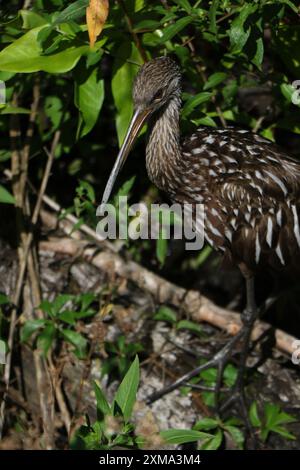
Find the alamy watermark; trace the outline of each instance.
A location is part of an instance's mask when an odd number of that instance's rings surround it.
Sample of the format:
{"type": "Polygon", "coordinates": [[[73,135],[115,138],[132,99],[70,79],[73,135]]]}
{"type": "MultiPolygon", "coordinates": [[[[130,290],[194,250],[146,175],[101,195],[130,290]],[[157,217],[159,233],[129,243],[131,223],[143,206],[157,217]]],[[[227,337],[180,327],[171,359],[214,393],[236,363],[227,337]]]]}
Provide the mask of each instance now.
{"type": "Polygon", "coordinates": [[[129,206],[127,196],[120,196],[116,205],[108,204],[101,204],[97,209],[96,215],[102,218],[97,225],[96,232],[101,239],[117,239],[125,240],[129,239],[134,240],[140,239],[145,240],[172,239],[182,239],[186,240],[185,245],[186,250],[198,250],[202,248],[204,243],[204,204],[174,204],[170,205],[164,204],[152,204],[148,207],[145,203],[140,202],[129,206]]]}

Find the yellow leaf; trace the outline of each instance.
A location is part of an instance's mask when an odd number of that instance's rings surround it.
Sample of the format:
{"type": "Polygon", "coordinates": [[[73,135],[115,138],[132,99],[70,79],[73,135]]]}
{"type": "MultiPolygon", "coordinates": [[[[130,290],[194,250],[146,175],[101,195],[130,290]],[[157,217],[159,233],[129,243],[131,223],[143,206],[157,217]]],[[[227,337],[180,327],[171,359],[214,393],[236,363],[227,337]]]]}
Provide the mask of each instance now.
{"type": "Polygon", "coordinates": [[[100,310],[100,312],[99,312],[101,317],[104,317],[111,313],[111,312],[113,309],[113,304],[107,304],[103,306],[100,310]]]}
{"type": "Polygon", "coordinates": [[[98,36],[99,36],[103,28],[108,15],[109,9],[109,0],[90,0],[89,5],[86,10],[86,18],[87,24],[90,43],[91,49],[94,45],[98,36]]]}

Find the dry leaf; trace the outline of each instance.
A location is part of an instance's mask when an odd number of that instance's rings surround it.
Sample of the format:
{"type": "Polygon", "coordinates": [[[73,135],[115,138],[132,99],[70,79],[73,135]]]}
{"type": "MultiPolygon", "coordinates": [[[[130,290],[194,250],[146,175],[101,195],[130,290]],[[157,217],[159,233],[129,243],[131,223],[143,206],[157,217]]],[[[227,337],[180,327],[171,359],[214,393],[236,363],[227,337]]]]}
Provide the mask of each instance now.
{"type": "Polygon", "coordinates": [[[89,5],[86,10],[86,18],[91,49],[94,45],[98,36],[99,36],[103,28],[108,15],[109,9],[109,0],[90,0],[89,5]]]}

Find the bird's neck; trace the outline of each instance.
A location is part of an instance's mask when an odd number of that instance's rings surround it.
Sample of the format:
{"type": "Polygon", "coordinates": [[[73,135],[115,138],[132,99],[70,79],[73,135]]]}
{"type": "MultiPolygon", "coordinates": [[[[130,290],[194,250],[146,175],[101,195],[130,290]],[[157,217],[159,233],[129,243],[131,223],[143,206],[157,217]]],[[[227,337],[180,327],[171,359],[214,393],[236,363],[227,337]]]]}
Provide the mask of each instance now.
{"type": "Polygon", "coordinates": [[[149,177],[155,185],[162,189],[167,189],[176,182],[176,168],[180,167],[181,157],[180,134],[179,122],[181,103],[180,94],[173,96],[167,104],[153,116],[149,124],[148,137],[148,141],[146,151],[146,165],[149,177]]]}

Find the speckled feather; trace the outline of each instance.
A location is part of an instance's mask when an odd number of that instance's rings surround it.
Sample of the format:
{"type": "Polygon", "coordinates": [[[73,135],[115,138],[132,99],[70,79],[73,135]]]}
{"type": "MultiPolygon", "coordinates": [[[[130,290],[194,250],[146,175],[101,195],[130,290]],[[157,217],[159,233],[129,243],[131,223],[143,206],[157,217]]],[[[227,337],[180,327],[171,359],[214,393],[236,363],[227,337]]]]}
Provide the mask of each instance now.
{"type": "Polygon", "coordinates": [[[136,107],[145,102],[150,102],[159,90],[162,97],[160,109],[153,114],[149,128],[148,142],[146,152],[146,165],[150,179],[170,196],[171,200],[180,203],[203,203],[205,208],[205,238],[212,247],[223,253],[226,259],[239,265],[243,272],[248,274],[263,266],[269,266],[276,269],[287,268],[300,263],[300,163],[287,156],[281,149],[271,142],[249,131],[230,128],[201,128],[181,142],[180,137],[179,121],[181,101],[180,74],[178,67],[169,58],[159,58],[144,65],[136,78],[133,95],[136,107]]]}

